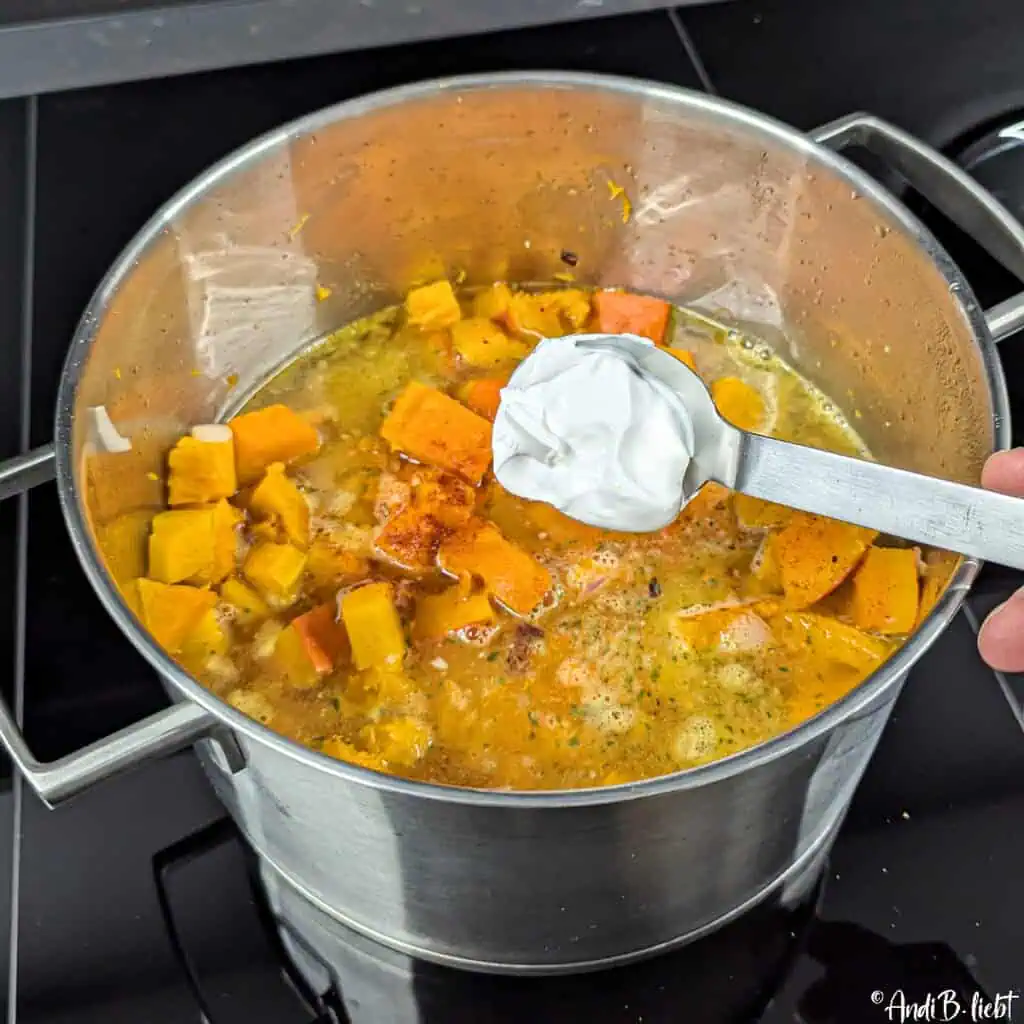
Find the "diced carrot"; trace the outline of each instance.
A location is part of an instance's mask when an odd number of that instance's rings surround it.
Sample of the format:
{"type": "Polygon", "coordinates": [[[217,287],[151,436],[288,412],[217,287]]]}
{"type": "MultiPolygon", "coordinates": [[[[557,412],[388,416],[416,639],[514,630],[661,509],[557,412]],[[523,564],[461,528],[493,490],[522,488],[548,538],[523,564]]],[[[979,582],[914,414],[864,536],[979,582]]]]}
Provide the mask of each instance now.
{"type": "Polygon", "coordinates": [[[773,552],[778,564],[787,604],[793,608],[806,608],[829,594],[851,573],[877,534],[873,531],[821,517],[794,511],[787,524],[775,537],[773,552]]]}
{"type": "Polygon", "coordinates": [[[344,627],[338,620],[337,602],[333,600],[320,605],[293,620],[291,624],[302,639],[314,668],[320,673],[327,673],[333,670],[349,653],[348,637],[344,627]]]}
{"type": "Polygon", "coordinates": [[[467,626],[493,622],[496,616],[493,607],[485,594],[464,595],[460,586],[456,586],[439,594],[422,597],[417,603],[412,632],[414,640],[425,641],[440,639],[467,626]]]}
{"type": "Polygon", "coordinates": [[[852,578],[852,619],[858,628],[886,634],[906,634],[912,631],[917,621],[919,601],[918,552],[914,549],[870,547],[852,578]]]}
{"type": "Polygon", "coordinates": [[[278,404],[235,417],[228,424],[234,436],[237,477],[240,484],[254,483],[273,462],[287,463],[318,450],[320,442],[316,429],[289,407],[278,404]]]}
{"type": "Polygon", "coordinates": [[[394,605],[392,586],[387,583],[372,583],[349,592],[342,597],[340,603],[341,615],[348,637],[355,666],[359,671],[375,667],[398,666],[405,651],[405,641],[400,619],[394,605]]]}
{"type": "Polygon", "coordinates": [[[489,466],[491,458],[491,424],[446,394],[416,382],[411,382],[399,396],[381,427],[380,433],[393,449],[424,463],[452,471],[474,484],[478,484],[489,466]]]}
{"type": "Polygon", "coordinates": [[[280,525],[288,541],[300,548],[306,548],[309,538],[309,508],[302,493],[293,481],[287,477],[283,463],[273,463],[267,469],[263,478],[252,494],[249,505],[253,513],[259,517],[269,519],[280,525]]]}
{"type": "Polygon", "coordinates": [[[765,402],[755,388],[736,377],[724,377],[713,382],[711,386],[711,394],[720,414],[727,420],[743,430],[752,431],[763,429],[766,417],[765,402]]]}
{"type": "Polygon", "coordinates": [[[483,378],[469,381],[462,387],[460,396],[468,407],[476,413],[493,423],[499,409],[501,392],[507,383],[507,378],[483,378]]]}
{"type": "Polygon", "coordinates": [[[692,351],[678,348],[669,347],[667,351],[695,372],[697,369],[695,357],[692,351]]]}
{"type": "Polygon", "coordinates": [[[551,587],[551,577],[547,570],[529,554],[505,539],[494,525],[480,520],[471,520],[467,525],[442,543],[439,553],[439,563],[442,569],[458,577],[471,574],[481,579],[487,591],[515,613],[526,615],[539,604],[551,587]]]}
{"type": "Polygon", "coordinates": [[[597,316],[597,330],[603,333],[618,334],[633,334],[648,338],[658,344],[663,343],[671,309],[670,303],[660,299],[619,291],[599,291],[592,297],[597,316]]]}
{"type": "Polygon", "coordinates": [[[452,347],[464,363],[477,367],[490,368],[516,360],[521,360],[528,352],[527,346],[520,341],[509,337],[500,326],[491,320],[482,318],[471,318],[457,322],[450,328],[452,347]]]}
{"type": "Polygon", "coordinates": [[[142,577],[135,582],[140,620],[157,642],[170,653],[177,653],[190,634],[199,624],[205,613],[215,606],[217,598],[212,591],[184,585],[169,585],[142,577]]]}
{"type": "Polygon", "coordinates": [[[168,455],[168,502],[171,506],[203,504],[232,496],[237,489],[234,443],[233,435],[229,427],[220,423],[194,427],[191,436],[182,437],[168,455]]]}
{"type": "Polygon", "coordinates": [[[461,479],[451,474],[424,468],[415,478],[412,502],[414,507],[443,525],[453,527],[465,524],[472,514],[476,499],[476,491],[461,479]]]}
{"type": "Polygon", "coordinates": [[[428,568],[434,563],[442,534],[442,526],[434,517],[417,507],[409,506],[391,516],[379,531],[375,542],[378,550],[388,558],[405,568],[419,570],[428,568]]]}

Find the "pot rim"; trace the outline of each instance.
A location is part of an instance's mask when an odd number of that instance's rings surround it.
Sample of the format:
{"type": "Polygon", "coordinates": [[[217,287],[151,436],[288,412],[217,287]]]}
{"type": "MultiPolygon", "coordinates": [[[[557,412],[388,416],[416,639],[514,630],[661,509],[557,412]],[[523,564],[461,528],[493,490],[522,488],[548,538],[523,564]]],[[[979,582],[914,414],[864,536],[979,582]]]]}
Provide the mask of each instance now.
{"type": "Polygon", "coordinates": [[[573,72],[494,72],[433,79],[375,92],[320,109],[263,134],[209,167],[157,210],[124,249],[95,290],[74,333],[60,381],[55,417],[56,479],[60,503],[71,541],[88,580],[108,613],[137,650],[181,698],[193,702],[253,741],[351,783],[403,795],[460,804],[525,809],[596,806],[712,784],[790,753],[865,710],[911,668],[952,621],[980,568],[980,561],[965,558],[931,614],[900,650],[851,692],[810,719],[758,745],[701,766],[658,777],[614,786],[536,791],[480,790],[405,779],[344,762],[302,745],[253,720],[204,688],[158,646],[128,607],[106,570],[92,538],[75,480],[72,445],[74,397],[95,336],[109,303],[150,244],[172,225],[174,218],[196,199],[277,148],[333,122],[424,99],[442,92],[462,92],[519,87],[598,91],[677,104],[763,136],[803,154],[850,183],[852,189],[872,201],[914,238],[949,282],[951,297],[970,327],[983,364],[993,411],[995,450],[1008,447],[1010,438],[1009,405],[1003,371],[981,309],[963,274],[930,232],[903,204],[853,163],[792,127],[749,108],[701,92],[637,78],[573,72]]]}

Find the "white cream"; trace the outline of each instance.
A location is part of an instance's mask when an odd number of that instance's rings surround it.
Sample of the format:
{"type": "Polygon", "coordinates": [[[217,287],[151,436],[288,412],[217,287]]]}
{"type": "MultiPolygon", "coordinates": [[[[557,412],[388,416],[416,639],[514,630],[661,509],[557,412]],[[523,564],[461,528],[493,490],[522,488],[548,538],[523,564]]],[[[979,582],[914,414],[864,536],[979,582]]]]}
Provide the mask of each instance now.
{"type": "Polygon", "coordinates": [[[543,340],[519,366],[502,392],[493,432],[494,472],[501,486],[521,498],[547,502],[575,520],[601,528],[637,532],[661,529],[678,515],[683,501],[683,477],[692,456],[692,433],[681,402],[674,400],[662,383],[641,373],[627,357],[614,351],[588,349],[579,345],[602,336],[579,335],[543,340]]]}

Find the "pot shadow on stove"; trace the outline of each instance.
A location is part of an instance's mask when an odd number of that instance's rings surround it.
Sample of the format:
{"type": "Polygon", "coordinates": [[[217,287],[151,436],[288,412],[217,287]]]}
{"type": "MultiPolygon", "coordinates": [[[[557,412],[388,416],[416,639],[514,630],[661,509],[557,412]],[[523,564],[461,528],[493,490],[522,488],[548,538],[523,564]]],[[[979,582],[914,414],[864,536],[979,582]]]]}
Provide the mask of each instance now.
{"type": "Polygon", "coordinates": [[[762,1018],[773,996],[788,976],[813,917],[819,889],[815,889],[802,904],[790,910],[776,904],[760,906],[724,928],[673,953],[627,966],[593,973],[550,977],[524,978],[474,974],[417,962],[413,970],[413,989],[422,1024],[563,1024],[570,1021],[585,1021],[589,1024],[625,1024],[691,1021],[707,1024],[752,1024],[762,1018]]]}

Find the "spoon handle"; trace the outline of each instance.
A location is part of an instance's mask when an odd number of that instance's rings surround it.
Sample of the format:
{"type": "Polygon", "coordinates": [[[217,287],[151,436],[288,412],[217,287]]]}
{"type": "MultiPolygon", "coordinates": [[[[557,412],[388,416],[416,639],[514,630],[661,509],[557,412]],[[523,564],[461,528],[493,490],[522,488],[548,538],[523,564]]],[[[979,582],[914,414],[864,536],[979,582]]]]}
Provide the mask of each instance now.
{"type": "Polygon", "coordinates": [[[736,430],[732,462],[732,480],[718,481],[741,493],[879,531],[883,533],[1024,571],[1024,499],[898,469],[859,459],[736,430]]]}

